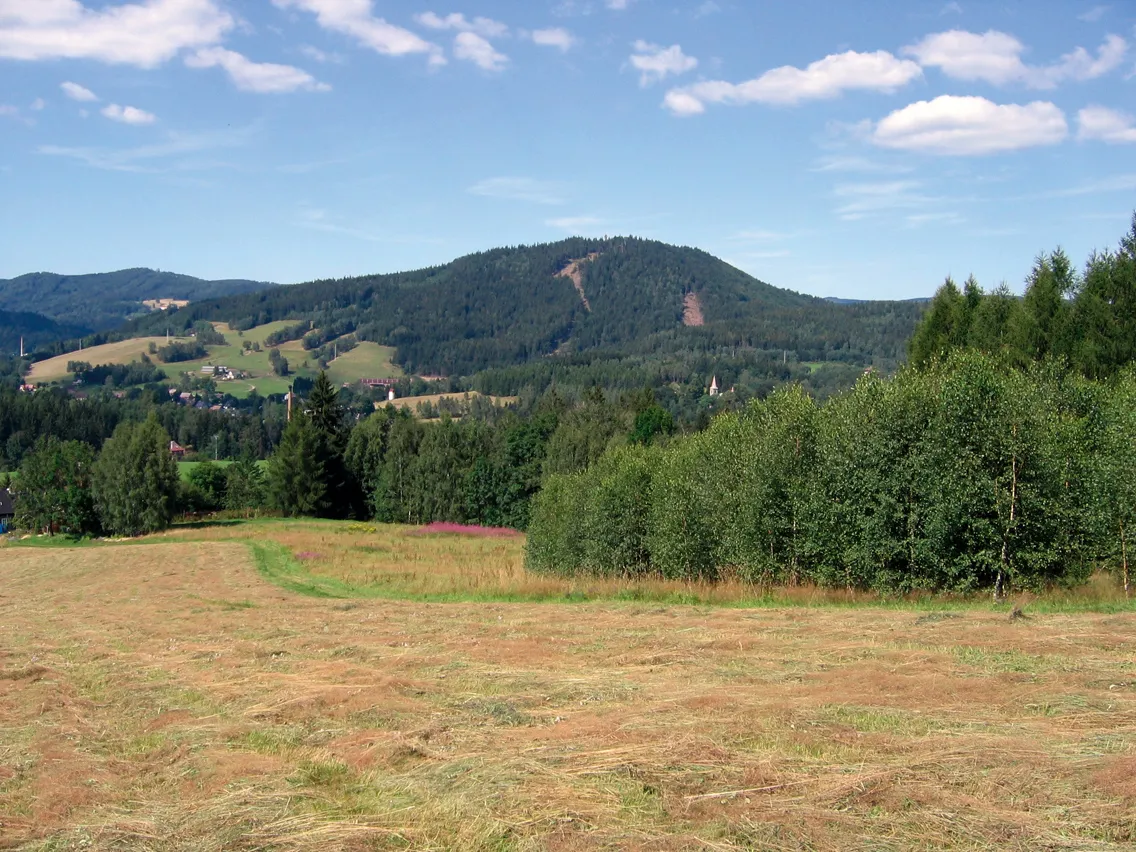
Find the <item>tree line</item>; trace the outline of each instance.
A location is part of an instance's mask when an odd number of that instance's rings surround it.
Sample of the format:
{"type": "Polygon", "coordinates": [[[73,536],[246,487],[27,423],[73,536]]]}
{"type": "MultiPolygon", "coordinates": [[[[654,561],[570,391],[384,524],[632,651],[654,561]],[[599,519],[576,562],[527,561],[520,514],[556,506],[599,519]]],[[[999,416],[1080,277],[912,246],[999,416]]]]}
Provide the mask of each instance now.
{"type": "Polygon", "coordinates": [[[582,472],[550,476],[534,503],[526,564],[537,572],[714,580],[732,577],[759,584],[810,584],[885,592],[993,590],[999,598],[1009,590],[1081,582],[1097,565],[1116,565],[1127,579],[1128,541],[1136,514],[1136,372],[1128,370],[1110,384],[1094,382],[1050,364],[1017,371],[996,356],[961,350],[923,369],[905,368],[893,379],[865,375],[852,391],[819,405],[798,387],[784,388],[736,413],[720,414],[705,432],[679,439],[667,447],[621,446],[582,472]]]}

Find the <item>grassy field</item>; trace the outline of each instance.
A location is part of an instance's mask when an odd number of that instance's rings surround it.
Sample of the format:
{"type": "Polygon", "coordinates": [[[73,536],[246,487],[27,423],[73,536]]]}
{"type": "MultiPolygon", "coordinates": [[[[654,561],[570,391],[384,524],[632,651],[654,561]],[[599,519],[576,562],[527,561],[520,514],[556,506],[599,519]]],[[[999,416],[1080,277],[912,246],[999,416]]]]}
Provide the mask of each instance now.
{"type": "MultiPolygon", "coordinates": [[[[1136,613],[1051,612],[1027,606],[1027,618],[1014,621],[988,606],[711,607],[636,602],[486,603],[467,599],[489,589],[535,591],[520,566],[524,540],[415,535],[411,528],[277,521],[180,529],[144,540],[69,548],[7,546],[0,549],[0,847],[35,850],[616,849],[671,850],[1132,849],[1136,843],[1136,613]],[[466,597],[454,603],[386,599],[414,593],[466,597]]],[[[574,601],[585,589],[546,588],[574,601]]]]}
{"type": "MultiPolygon", "coordinates": [[[[426,395],[398,398],[390,403],[399,408],[409,408],[412,412],[421,404],[428,402],[436,406],[442,399],[450,399],[461,403],[467,398],[472,399],[479,396],[486,396],[494,405],[503,406],[516,402],[517,397],[507,396],[497,396],[483,395],[476,391],[471,391],[464,393],[450,393],[426,395]]],[[[376,406],[382,406],[387,403],[379,402],[376,406]]]]}
{"type": "MultiPolygon", "coordinates": [[[[159,364],[174,383],[183,372],[199,374],[203,366],[222,366],[247,373],[250,379],[218,382],[218,389],[242,399],[255,390],[262,395],[286,393],[292,380],[275,376],[272,372],[265,340],[267,336],[292,324],[283,321],[262,325],[239,334],[224,324],[215,324],[216,329],[227,338],[227,345],[207,347],[208,354],[205,358],[171,364],[159,364]],[[261,351],[247,351],[242,347],[245,341],[260,343],[261,351]]],[[[37,383],[71,379],[66,367],[70,360],[83,360],[93,364],[125,364],[140,359],[152,341],[159,347],[165,344],[165,338],[153,337],[102,345],[35,363],[28,380],[37,383]]],[[[329,364],[329,375],[335,383],[355,382],[362,378],[384,378],[402,376],[402,371],[391,362],[395,352],[393,348],[365,342],[329,364]]],[[[289,341],[278,346],[295,375],[313,378],[319,369],[300,341],[289,341]]]]}

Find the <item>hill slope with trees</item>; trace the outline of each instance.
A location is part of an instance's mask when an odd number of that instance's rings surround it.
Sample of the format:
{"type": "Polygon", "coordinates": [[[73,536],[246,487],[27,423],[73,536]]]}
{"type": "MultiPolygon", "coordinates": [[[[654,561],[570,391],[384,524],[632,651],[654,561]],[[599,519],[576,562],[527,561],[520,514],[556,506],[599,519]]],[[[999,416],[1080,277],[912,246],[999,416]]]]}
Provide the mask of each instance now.
{"type": "Polygon", "coordinates": [[[0,310],[0,352],[15,354],[19,352],[21,338],[23,339],[26,351],[31,352],[37,345],[87,334],[90,329],[80,324],[62,323],[38,313],[31,312],[0,310]]]}
{"type": "Polygon", "coordinates": [[[396,347],[399,364],[410,373],[456,376],[539,363],[554,356],[566,363],[583,352],[589,365],[610,358],[644,357],[655,360],[682,353],[742,354],[781,361],[833,361],[863,366],[898,361],[924,306],[910,302],[867,302],[845,305],[772,287],[700,250],[634,238],[573,239],[550,244],[502,248],[465,256],[445,265],[403,273],[313,282],[225,298],[205,299],[161,317],[139,317],[127,329],[138,336],[163,330],[166,325],[187,329],[200,320],[222,321],[240,330],[275,321],[296,320],[292,335],[315,347],[344,335],[396,347]]]}
{"type": "Polygon", "coordinates": [[[47,272],[32,273],[9,279],[0,279],[0,304],[10,311],[38,313],[55,320],[91,331],[102,331],[117,327],[130,318],[148,311],[143,303],[148,300],[168,299],[183,300],[209,299],[227,295],[254,292],[277,286],[271,283],[242,280],[208,281],[184,275],[141,268],[104,273],[75,275],[64,275],[47,272]]]}

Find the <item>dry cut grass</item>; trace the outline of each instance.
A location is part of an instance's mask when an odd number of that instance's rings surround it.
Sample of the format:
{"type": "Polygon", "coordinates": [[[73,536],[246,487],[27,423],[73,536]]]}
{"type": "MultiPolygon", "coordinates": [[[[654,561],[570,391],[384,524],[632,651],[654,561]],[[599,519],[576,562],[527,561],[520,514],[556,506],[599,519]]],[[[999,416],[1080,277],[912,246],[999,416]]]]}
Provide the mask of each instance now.
{"type": "MultiPolygon", "coordinates": [[[[206,541],[180,540],[181,532],[158,541],[64,550],[10,547],[0,550],[0,847],[39,850],[74,848],[159,850],[574,849],[1132,849],[1136,844],[1136,614],[1037,614],[1011,623],[1002,613],[830,607],[741,609],[630,604],[436,603],[305,598],[271,585],[258,573],[237,528],[213,530],[206,541]]],[[[516,578],[518,544],[498,539],[405,537],[403,544],[342,525],[279,525],[267,535],[306,555],[305,564],[348,577],[423,572],[419,558],[438,568],[438,589],[466,570],[516,578]],[[371,537],[388,553],[346,550],[371,537]]]]}

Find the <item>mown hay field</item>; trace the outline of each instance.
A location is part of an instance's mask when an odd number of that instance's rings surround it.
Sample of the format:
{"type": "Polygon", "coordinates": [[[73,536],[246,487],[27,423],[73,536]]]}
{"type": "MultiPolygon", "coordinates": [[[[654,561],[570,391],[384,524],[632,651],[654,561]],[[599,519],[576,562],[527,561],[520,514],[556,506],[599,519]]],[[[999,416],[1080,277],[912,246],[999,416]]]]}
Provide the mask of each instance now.
{"type": "Polygon", "coordinates": [[[696,606],[617,600],[574,602],[524,601],[538,592],[521,567],[523,539],[414,535],[411,529],[344,524],[272,522],[183,529],[139,541],[69,548],[0,547],[0,847],[23,849],[281,850],[368,849],[1136,849],[1136,613],[1035,610],[1015,621],[988,606],[696,606]],[[490,601],[489,588],[511,589],[518,602],[490,601]]]}

